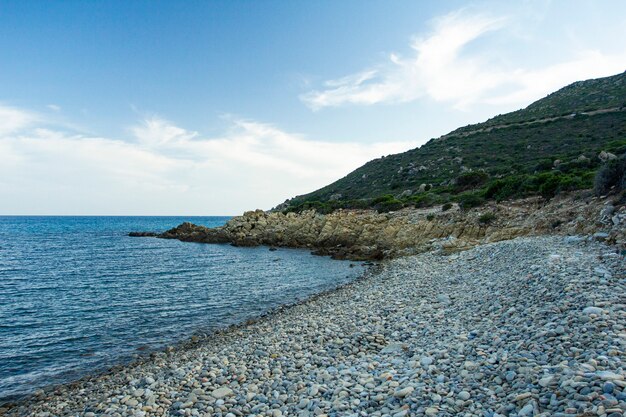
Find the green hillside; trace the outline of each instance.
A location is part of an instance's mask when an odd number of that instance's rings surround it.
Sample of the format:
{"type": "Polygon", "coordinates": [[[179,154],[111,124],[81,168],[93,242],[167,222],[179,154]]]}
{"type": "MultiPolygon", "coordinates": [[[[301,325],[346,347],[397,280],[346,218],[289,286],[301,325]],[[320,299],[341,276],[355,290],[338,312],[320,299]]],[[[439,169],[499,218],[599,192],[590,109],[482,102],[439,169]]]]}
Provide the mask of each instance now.
{"type": "Polygon", "coordinates": [[[531,104],[526,108],[502,115],[496,116],[481,124],[468,126],[454,130],[452,134],[470,131],[480,128],[540,120],[554,117],[571,115],[575,113],[585,113],[594,112],[602,109],[621,108],[626,107],[626,72],[608,77],[575,82],[549,95],[545,98],[531,104]]]}
{"type": "Polygon", "coordinates": [[[433,139],[419,148],[370,161],[345,177],[315,192],[292,199],[282,208],[296,211],[313,207],[325,212],[342,207],[346,208],[375,207],[382,209],[396,209],[406,205],[425,206],[453,201],[471,205],[487,198],[499,199],[537,194],[549,197],[561,191],[592,187],[595,173],[604,161],[598,156],[603,151],[614,155],[603,154],[603,159],[626,153],[626,72],[610,77],[574,83],[520,110],[493,118],[486,122],[458,129],[438,139],[433,139]]]}

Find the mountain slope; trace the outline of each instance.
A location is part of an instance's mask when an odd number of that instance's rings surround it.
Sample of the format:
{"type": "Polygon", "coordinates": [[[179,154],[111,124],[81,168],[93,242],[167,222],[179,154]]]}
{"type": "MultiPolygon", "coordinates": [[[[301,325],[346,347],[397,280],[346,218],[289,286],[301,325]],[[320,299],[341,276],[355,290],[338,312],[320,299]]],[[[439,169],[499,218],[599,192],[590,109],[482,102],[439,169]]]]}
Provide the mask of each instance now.
{"type": "Polygon", "coordinates": [[[614,76],[574,83],[518,111],[494,117],[486,122],[461,128],[439,138],[431,140],[422,147],[371,161],[339,180],[314,192],[290,200],[282,207],[298,211],[305,208],[327,206],[331,208],[372,206],[384,202],[398,204],[428,205],[457,199],[459,195],[472,190],[482,190],[480,197],[506,197],[518,194],[531,194],[547,182],[551,182],[550,191],[591,187],[594,172],[604,160],[626,151],[626,72],[614,76]],[[512,181],[513,177],[518,183],[519,189],[503,194],[493,190],[491,196],[486,189],[497,182],[512,181]]]}

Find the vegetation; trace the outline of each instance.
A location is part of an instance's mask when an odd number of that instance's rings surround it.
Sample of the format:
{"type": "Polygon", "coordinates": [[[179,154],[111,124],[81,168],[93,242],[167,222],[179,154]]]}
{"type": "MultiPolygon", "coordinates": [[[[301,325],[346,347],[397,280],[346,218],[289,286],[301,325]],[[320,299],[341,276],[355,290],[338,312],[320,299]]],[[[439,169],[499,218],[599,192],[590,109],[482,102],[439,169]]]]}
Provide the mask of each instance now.
{"type": "MultiPolygon", "coordinates": [[[[625,72],[613,76],[576,82],[557,91],[523,109],[503,115],[499,115],[481,124],[481,128],[493,126],[497,126],[536,121],[556,117],[579,115],[603,109],[618,108],[626,108],[626,81],[625,72]]],[[[457,133],[475,130],[476,125],[470,125],[452,132],[457,133]]]]}
{"type": "Polygon", "coordinates": [[[487,225],[491,223],[496,219],[496,215],[493,213],[489,212],[482,215],[478,218],[478,222],[483,225],[487,225]]]}
{"type": "MultiPolygon", "coordinates": [[[[561,192],[594,187],[594,179],[603,162],[598,156],[603,151],[619,156],[626,153],[626,108],[616,111],[626,103],[626,72],[612,77],[575,83],[532,104],[525,109],[497,117],[486,122],[457,130],[439,139],[433,139],[421,147],[402,153],[379,158],[369,162],[338,181],[309,194],[296,197],[288,202],[287,212],[313,208],[323,213],[342,208],[374,208],[381,212],[393,211],[405,207],[427,207],[455,202],[464,210],[480,204],[487,200],[500,200],[537,195],[551,198],[561,192]],[[540,123],[520,124],[516,123],[560,115],[571,115],[540,123]],[[606,108],[613,109],[608,112],[587,112],[606,108]],[[505,127],[489,129],[494,123],[505,127]],[[340,194],[340,200],[330,198],[340,194]]],[[[599,183],[610,183],[615,176],[606,171],[599,183]]]]}
{"type": "Polygon", "coordinates": [[[626,153],[621,158],[609,161],[598,171],[594,181],[594,191],[596,195],[605,195],[612,191],[618,193],[626,189],[626,153]]]}

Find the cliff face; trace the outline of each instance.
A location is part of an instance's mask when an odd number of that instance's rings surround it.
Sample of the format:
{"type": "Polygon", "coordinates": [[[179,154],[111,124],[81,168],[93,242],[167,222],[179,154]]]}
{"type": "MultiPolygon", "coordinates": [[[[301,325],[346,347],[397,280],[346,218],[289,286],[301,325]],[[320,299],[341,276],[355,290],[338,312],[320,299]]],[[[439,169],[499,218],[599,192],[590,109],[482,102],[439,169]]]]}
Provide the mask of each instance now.
{"type": "Polygon", "coordinates": [[[392,213],[379,214],[373,211],[339,211],[325,215],[310,211],[297,214],[269,213],[259,210],[247,212],[230,220],[225,226],[213,229],[186,223],[157,236],[195,242],[216,243],[229,243],[239,246],[251,246],[262,245],[282,247],[309,248],[317,254],[357,260],[390,258],[433,250],[441,250],[450,252],[467,249],[481,243],[500,241],[526,235],[552,234],[595,235],[596,239],[605,240],[625,249],[626,209],[623,205],[616,207],[606,200],[598,199],[579,193],[546,202],[539,198],[489,205],[467,211],[461,211],[456,207],[444,212],[437,208],[419,210],[407,209],[392,213]]]}

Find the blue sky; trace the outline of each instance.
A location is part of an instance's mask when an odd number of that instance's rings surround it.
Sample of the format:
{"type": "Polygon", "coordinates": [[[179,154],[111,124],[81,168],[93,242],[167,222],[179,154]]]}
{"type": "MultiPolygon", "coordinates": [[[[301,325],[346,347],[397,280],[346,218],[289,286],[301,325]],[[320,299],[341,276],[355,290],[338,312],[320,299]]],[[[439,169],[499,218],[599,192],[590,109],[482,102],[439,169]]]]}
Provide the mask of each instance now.
{"type": "Polygon", "coordinates": [[[520,108],[571,82],[625,71],[626,67],[626,2],[620,1],[422,2],[409,1],[225,2],[119,1],[84,2],[0,1],[0,196],[0,214],[234,214],[257,207],[267,209],[294,195],[311,191],[344,175],[372,158],[409,149],[462,125],[520,108]]]}

